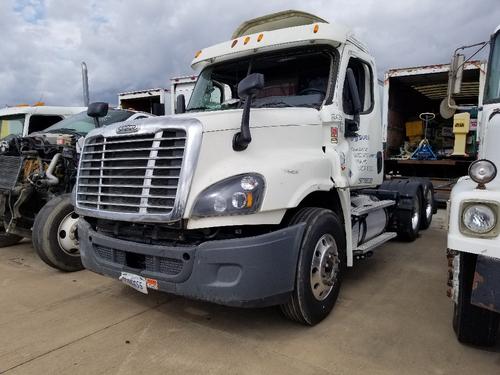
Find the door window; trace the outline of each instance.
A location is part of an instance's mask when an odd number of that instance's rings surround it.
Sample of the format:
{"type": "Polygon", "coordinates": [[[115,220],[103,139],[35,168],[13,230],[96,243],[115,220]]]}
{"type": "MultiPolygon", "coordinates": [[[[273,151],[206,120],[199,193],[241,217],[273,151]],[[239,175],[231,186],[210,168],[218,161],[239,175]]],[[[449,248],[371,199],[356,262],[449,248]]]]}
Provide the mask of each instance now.
{"type": "MultiPolygon", "coordinates": [[[[351,68],[354,74],[360,98],[362,111],[361,114],[371,112],[373,104],[373,75],[371,67],[365,62],[357,58],[351,58],[349,61],[348,68],[351,68]]],[[[345,81],[343,91],[343,109],[346,114],[353,115],[353,104],[349,92],[347,81],[345,81]]]]}

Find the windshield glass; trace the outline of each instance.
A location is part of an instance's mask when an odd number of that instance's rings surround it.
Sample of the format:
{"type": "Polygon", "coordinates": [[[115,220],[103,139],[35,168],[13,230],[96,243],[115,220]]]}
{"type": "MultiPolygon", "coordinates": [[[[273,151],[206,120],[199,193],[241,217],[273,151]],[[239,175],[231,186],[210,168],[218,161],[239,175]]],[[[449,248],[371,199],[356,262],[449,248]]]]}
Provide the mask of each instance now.
{"type": "Polygon", "coordinates": [[[484,101],[485,103],[492,102],[500,102],[500,31],[492,41],[490,48],[492,49],[490,55],[490,59],[488,67],[488,76],[485,89],[485,96],[484,101]]]}
{"type": "MultiPolygon", "coordinates": [[[[59,122],[47,128],[44,132],[49,132],[53,133],[71,131],[83,135],[85,135],[95,128],[95,123],[93,118],[87,115],[86,111],[84,111],[59,122]]],[[[105,117],[99,119],[100,125],[108,125],[117,122],[124,121],[135,113],[127,110],[110,109],[105,117]]]]}
{"type": "Polygon", "coordinates": [[[22,115],[0,116],[0,139],[6,137],[10,135],[22,135],[24,126],[25,116],[23,113],[22,115]]]}
{"type": "Polygon", "coordinates": [[[313,49],[305,50],[299,50],[255,56],[228,62],[206,68],[199,76],[188,106],[186,111],[208,111],[221,110],[241,107],[237,93],[238,83],[250,73],[263,73],[265,80],[265,87],[252,102],[252,107],[257,108],[268,107],[306,107],[319,108],[327,95],[329,78],[333,55],[325,49],[313,49]]]}

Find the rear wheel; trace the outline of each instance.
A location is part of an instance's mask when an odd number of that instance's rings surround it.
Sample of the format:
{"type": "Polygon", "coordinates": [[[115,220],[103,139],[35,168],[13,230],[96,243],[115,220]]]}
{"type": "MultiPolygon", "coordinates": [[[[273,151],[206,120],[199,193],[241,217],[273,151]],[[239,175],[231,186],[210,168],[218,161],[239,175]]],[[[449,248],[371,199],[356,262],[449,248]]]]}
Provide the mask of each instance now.
{"type": "Polygon", "coordinates": [[[6,233],[4,227],[0,223],[0,248],[5,247],[11,246],[21,241],[23,237],[8,233],[6,233]]]}
{"type": "Polygon", "coordinates": [[[420,229],[423,230],[427,229],[431,225],[432,219],[434,212],[434,204],[435,206],[434,197],[434,191],[432,183],[429,181],[424,181],[422,187],[423,185],[423,194],[422,211],[421,216],[420,229]]]}
{"type": "Polygon", "coordinates": [[[335,213],[329,210],[320,208],[303,208],[291,220],[290,225],[301,223],[307,223],[301,245],[296,273],[295,289],[291,295],[287,303],[280,307],[287,318],[306,325],[315,325],[325,318],[331,311],[337,299],[346,265],[345,237],[343,226],[335,213]]]}
{"type": "Polygon", "coordinates": [[[459,341],[468,344],[482,346],[493,346],[496,341],[499,324],[499,314],[473,305],[470,302],[477,255],[466,253],[461,253],[456,256],[460,256],[459,262],[458,283],[459,287],[457,300],[454,306],[453,323],[453,327],[459,341]]]}
{"type": "Polygon", "coordinates": [[[401,222],[398,229],[398,237],[403,240],[410,242],[415,240],[417,238],[421,223],[422,203],[422,199],[420,189],[415,194],[412,199],[412,206],[411,210],[405,210],[400,216],[401,222]]]}
{"type": "Polygon", "coordinates": [[[55,198],[48,202],[40,211],[36,217],[33,229],[33,244],[37,253],[44,262],[50,266],[57,269],[68,272],[77,271],[83,269],[79,251],[77,227],[78,216],[74,211],[70,194],[66,194],[55,198]]]}

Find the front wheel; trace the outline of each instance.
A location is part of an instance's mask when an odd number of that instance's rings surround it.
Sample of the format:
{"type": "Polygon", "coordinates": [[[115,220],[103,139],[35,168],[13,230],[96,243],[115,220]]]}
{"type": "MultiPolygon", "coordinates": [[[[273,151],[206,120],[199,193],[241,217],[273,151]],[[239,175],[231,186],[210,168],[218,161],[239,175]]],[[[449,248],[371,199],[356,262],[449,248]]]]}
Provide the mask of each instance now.
{"type": "Polygon", "coordinates": [[[44,262],[52,267],[63,271],[70,272],[81,270],[83,267],[79,251],[77,227],[78,216],[74,211],[70,194],[64,194],[49,201],[40,211],[36,217],[33,228],[33,245],[37,253],[44,262]]]}
{"type": "Polygon", "coordinates": [[[281,308],[285,316],[290,319],[306,325],[314,325],[320,322],[330,313],[337,299],[346,265],[346,257],[344,229],[337,215],[330,210],[319,208],[303,208],[291,220],[290,225],[305,223],[306,227],[303,235],[296,272],[295,288],[287,302],[281,308]]]}
{"type": "Polygon", "coordinates": [[[492,346],[495,344],[499,325],[499,314],[479,307],[471,304],[470,302],[477,255],[466,253],[460,253],[459,255],[458,287],[459,285],[457,301],[454,303],[453,322],[453,327],[458,340],[462,343],[481,346],[492,346]]]}

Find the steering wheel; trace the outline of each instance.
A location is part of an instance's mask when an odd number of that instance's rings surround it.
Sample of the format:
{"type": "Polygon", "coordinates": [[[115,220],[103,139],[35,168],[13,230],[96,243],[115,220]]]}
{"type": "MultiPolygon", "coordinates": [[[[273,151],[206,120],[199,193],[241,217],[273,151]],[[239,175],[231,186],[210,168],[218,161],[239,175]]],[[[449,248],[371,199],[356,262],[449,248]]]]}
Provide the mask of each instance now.
{"type": "Polygon", "coordinates": [[[318,93],[323,95],[324,96],[326,95],[326,91],[320,89],[314,88],[306,88],[302,90],[297,94],[300,95],[307,95],[310,93],[315,94],[313,93],[318,93]]]}

